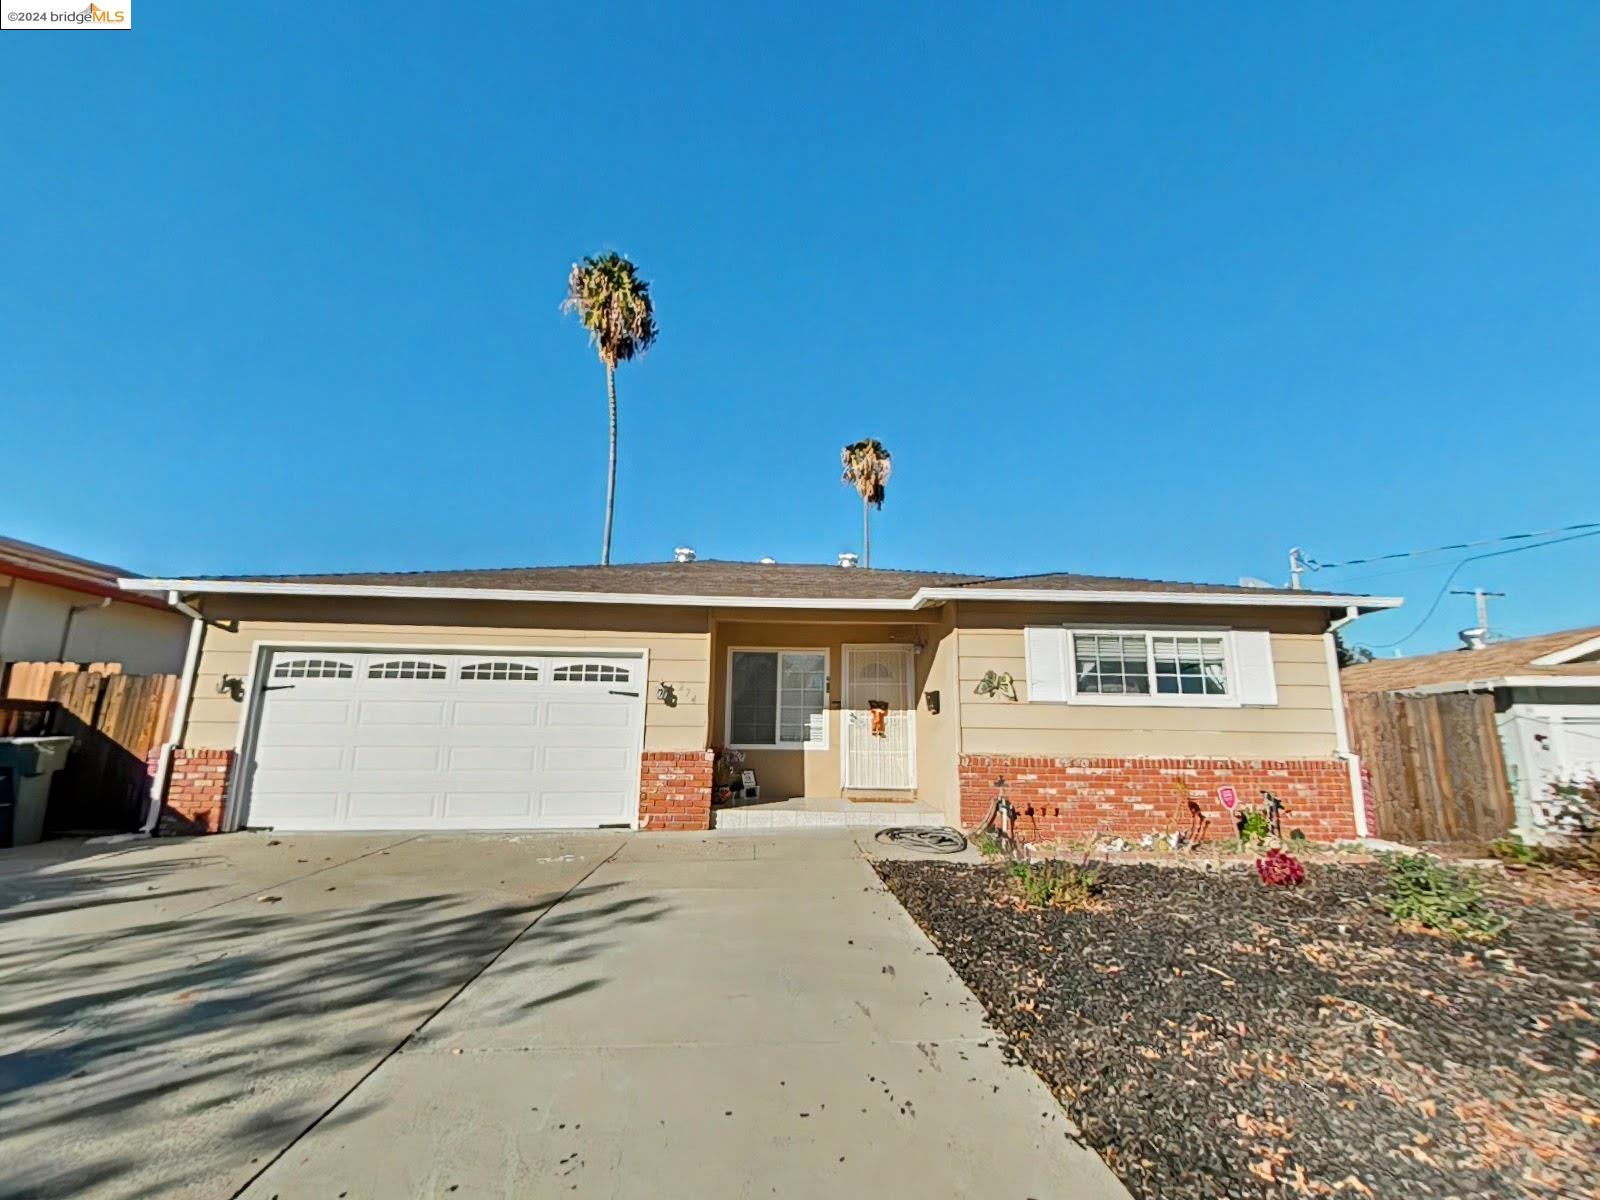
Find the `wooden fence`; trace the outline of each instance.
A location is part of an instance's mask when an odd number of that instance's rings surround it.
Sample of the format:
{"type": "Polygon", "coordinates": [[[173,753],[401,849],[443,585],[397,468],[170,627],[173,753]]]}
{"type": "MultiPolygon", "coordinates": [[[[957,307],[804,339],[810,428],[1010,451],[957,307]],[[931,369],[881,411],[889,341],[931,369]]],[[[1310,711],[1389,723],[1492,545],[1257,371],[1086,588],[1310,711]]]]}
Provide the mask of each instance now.
{"type": "Polygon", "coordinates": [[[53,779],[47,827],[53,830],[131,830],[138,827],[150,791],[146,758],[167,736],[179,682],[174,675],[122,675],[119,664],[14,663],[7,674],[5,699],[0,701],[0,731],[8,720],[32,725],[30,732],[73,736],[76,740],[66,766],[53,779]],[[48,729],[39,729],[39,708],[48,709],[48,729]]]}
{"type": "Polygon", "coordinates": [[[1493,697],[1485,694],[1448,694],[1413,696],[1396,693],[1350,694],[1346,700],[1352,746],[1370,773],[1376,836],[1403,842],[1485,842],[1504,835],[1515,823],[1515,812],[1496,726],[1493,697]]]}

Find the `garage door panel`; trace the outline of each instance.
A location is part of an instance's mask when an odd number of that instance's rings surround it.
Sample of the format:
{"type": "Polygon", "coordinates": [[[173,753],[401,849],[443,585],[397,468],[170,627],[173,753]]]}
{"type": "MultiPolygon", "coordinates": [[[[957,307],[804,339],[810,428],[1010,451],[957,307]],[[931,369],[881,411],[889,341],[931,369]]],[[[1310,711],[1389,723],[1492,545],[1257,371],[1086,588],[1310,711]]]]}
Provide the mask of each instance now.
{"type": "Polygon", "coordinates": [[[445,816],[467,822],[480,819],[501,821],[510,818],[531,819],[534,815],[534,799],[531,792],[484,792],[463,791],[448,793],[445,798],[445,816]]]}
{"type": "Polygon", "coordinates": [[[269,694],[272,705],[274,723],[285,727],[296,726],[322,727],[348,722],[352,709],[351,701],[344,699],[321,699],[283,698],[269,694]]]}
{"type": "Polygon", "coordinates": [[[469,701],[457,701],[454,705],[454,723],[459,728],[475,726],[492,726],[537,727],[541,721],[541,703],[523,700],[473,700],[469,701]]]}
{"type": "Polygon", "coordinates": [[[443,755],[438,746],[418,746],[358,745],[353,749],[352,768],[358,772],[378,774],[386,772],[436,772],[441,768],[443,755]]]}
{"type": "Polygon", "coordinates": [[[631,770],[633,757],[631,747],[597,747],[551,746],[544,751],[542,767],[548,772],[560,773],[577,771],[611,773],[625,773],[631,770]]]}
{"type": "Polygon", "coordinates": [[[362,700],[359,704],[356,723],[361,726],[394,725],[411,725],[442,726],[445,722],[446,704],[440,701],[362,700]]]}
{"type": "Polygon", "coordinates": [[[545,790],[541,794],[540,812],[543,817],[552,821],[576,818],[582,815],[593,815],[597,812],[613,814],[615,820],[625,820],[629,807],[627,794],[620,792],[605,794],[590,790],[572,791],[545,790]]]}
{"type": "Polygon", "coordinates": [[[569,660],[534,654],[451,654],[384,651],[334,654],[314,648],[296,648],[290,658],[347,664],[348,674],[294,678],[293,687],[262,693],[254,745],[255,766],[247,790],[247,823],[285,828],[504,829],[626,823],[635,816],[644,701],[619,675],[643,678],[640,661],[620,656],[557,679],[554,667],[569,660]]]}
{"type": "Polygon", "coordinates": [[[530,773],[538,768],[537,751],[534,747],[518,746],[454,746],[448,750],[448,769],[454,772],[483,771],[506,771],[530,773]]]}
{"type": "Polygon", "coordinates": [[[597,699],[590,701],[574,701],[566,700],[552,701],[548,706],[547,723],[552,728],[599,728],[626,729],[630,726],[631,714],[627,706],[597,699]]]}
{"type": "Polygon", "coordinates": [[[347,810],[350,817],[359,818],[413,820],[432,816],[436,812],[438,798],[436,794],[401,791],[375,791],[353,791],[348,795],[347,810]]]}
{"type": "Polygon", "coordinates": [[[337,771],[342,769],[346,746],[340,741],[324,745],[308,744],[284,744],[259,748],[256,754],[256,762],[259,769],[268,770],[277,769],[309,771],[337,771]]]}
{"type": "Polygon", "coordinates": [[[291,820],[320,819],[332,824],[338,821],[340,794],[336,792],[317,791],[299,784],[294,779],[270,780],[258,785],[270,790],[273,800],[272,809],[275,814],[291,820]]]}

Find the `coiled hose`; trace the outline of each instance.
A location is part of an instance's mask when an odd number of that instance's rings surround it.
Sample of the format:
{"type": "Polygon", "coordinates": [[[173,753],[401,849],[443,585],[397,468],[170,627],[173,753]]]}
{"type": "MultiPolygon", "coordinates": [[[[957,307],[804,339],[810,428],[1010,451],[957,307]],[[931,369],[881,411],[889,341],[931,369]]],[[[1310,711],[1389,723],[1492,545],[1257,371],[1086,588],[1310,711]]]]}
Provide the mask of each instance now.
{"type": "Polygon", "coordinates": [[[881,843],[890,844],[927,853],[952,854],[962,852],[968,845],[967,838],[956,829],[945,827],[890,827],[877,832],[874,839],[881,843]]]}

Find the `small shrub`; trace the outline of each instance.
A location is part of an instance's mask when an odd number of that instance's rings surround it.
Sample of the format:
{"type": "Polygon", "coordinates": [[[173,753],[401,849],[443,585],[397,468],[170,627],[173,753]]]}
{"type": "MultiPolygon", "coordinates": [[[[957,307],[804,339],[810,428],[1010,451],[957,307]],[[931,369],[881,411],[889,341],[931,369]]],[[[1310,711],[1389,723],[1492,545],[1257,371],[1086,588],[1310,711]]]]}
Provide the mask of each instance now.
{"type": "Polygon", "coordinates": [[[1072,909],[1089,907],[1102,890],[1101,872],[1099,866],[1058,860],[1047,860],[1039,862],[1015,862],[1008,871],[1016,882],[1019,895],[1029,907],[1054,907],[1072,909]]]}
{"type": "Polygon", "coordinates": [[[1546,799],[1535,803],[1535,819],[1538,824],[1555,832],[1575,836],[1586,836],[1600,833],[1600,777],[1591,777],[1586,780],[1557,781],[1548,786],[1546,799]]]}
{"type": "Polygon", "coordinates": [[[986,831],[975,839],[974,844],[979,853],[986,858],[998,857],[1002,852],[1002,847],[997,837],[991,832],[986,831]]]}
{"type": "Polygon", "coordinates": [[[1303,864],[1293,856],[1275,848],[1270,850],[1264,858],[1258,858],[1255,865],[1262,882],[1269,886],[1298,886],[1304,883],[1306,873],[1303,864]]]}
{"type": "Polygon", "coordinates": [[[1492,941],[1509,923],[1496,913],[1483,898],[1478,882],[1465,872],[1447,865],[1427,855],[1383,855],[1389,874],[1389,893],[1378,902],[1397,922],[1414,924],[1460,939],[1474,941],[1492,941]]]}
{"type": "Polygon", "coordinates": [[[1266,841],[1271,831],[1269,817],[1265,811],[1255,808],[1242,809],[1237,818],[1237,823],[1240,842],[1245,845],[1266,841]]]}
{"type": "Polygon", "coordinates": [[[1545,857],[1540,848],[1526,844],[1515,834],[1497,839],[1488,845],[1488,854],[1504,863],[1525,866],[1541,862],[1545,857]]]}

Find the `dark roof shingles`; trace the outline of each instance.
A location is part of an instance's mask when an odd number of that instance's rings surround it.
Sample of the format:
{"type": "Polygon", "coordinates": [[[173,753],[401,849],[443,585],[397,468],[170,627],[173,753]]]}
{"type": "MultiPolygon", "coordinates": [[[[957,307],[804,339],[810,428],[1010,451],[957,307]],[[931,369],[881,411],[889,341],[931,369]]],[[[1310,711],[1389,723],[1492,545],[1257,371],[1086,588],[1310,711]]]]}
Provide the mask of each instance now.
{"type": "MultiPolygon", "coordinates": [[[[1116,590],[1160,592],[1175,591],[1255,595],[1277,590],[1228,585],[1183,583],[1064,573],[1003,577],[946,572],[856,568],[847,569],[825,564],[769,564],[699,558],[689,563],[664,562],[595,566],[534,567],[463,570],[228,577],[253,582],[420,587],[449,587],[523,591],[807,599],[910,599],[920,588],[963,587],[1008,590],[1038,589],[1072,591],[1116,590]]],[[[1325,594],[1338,601],[1359,599],[1325,594]]]]}

